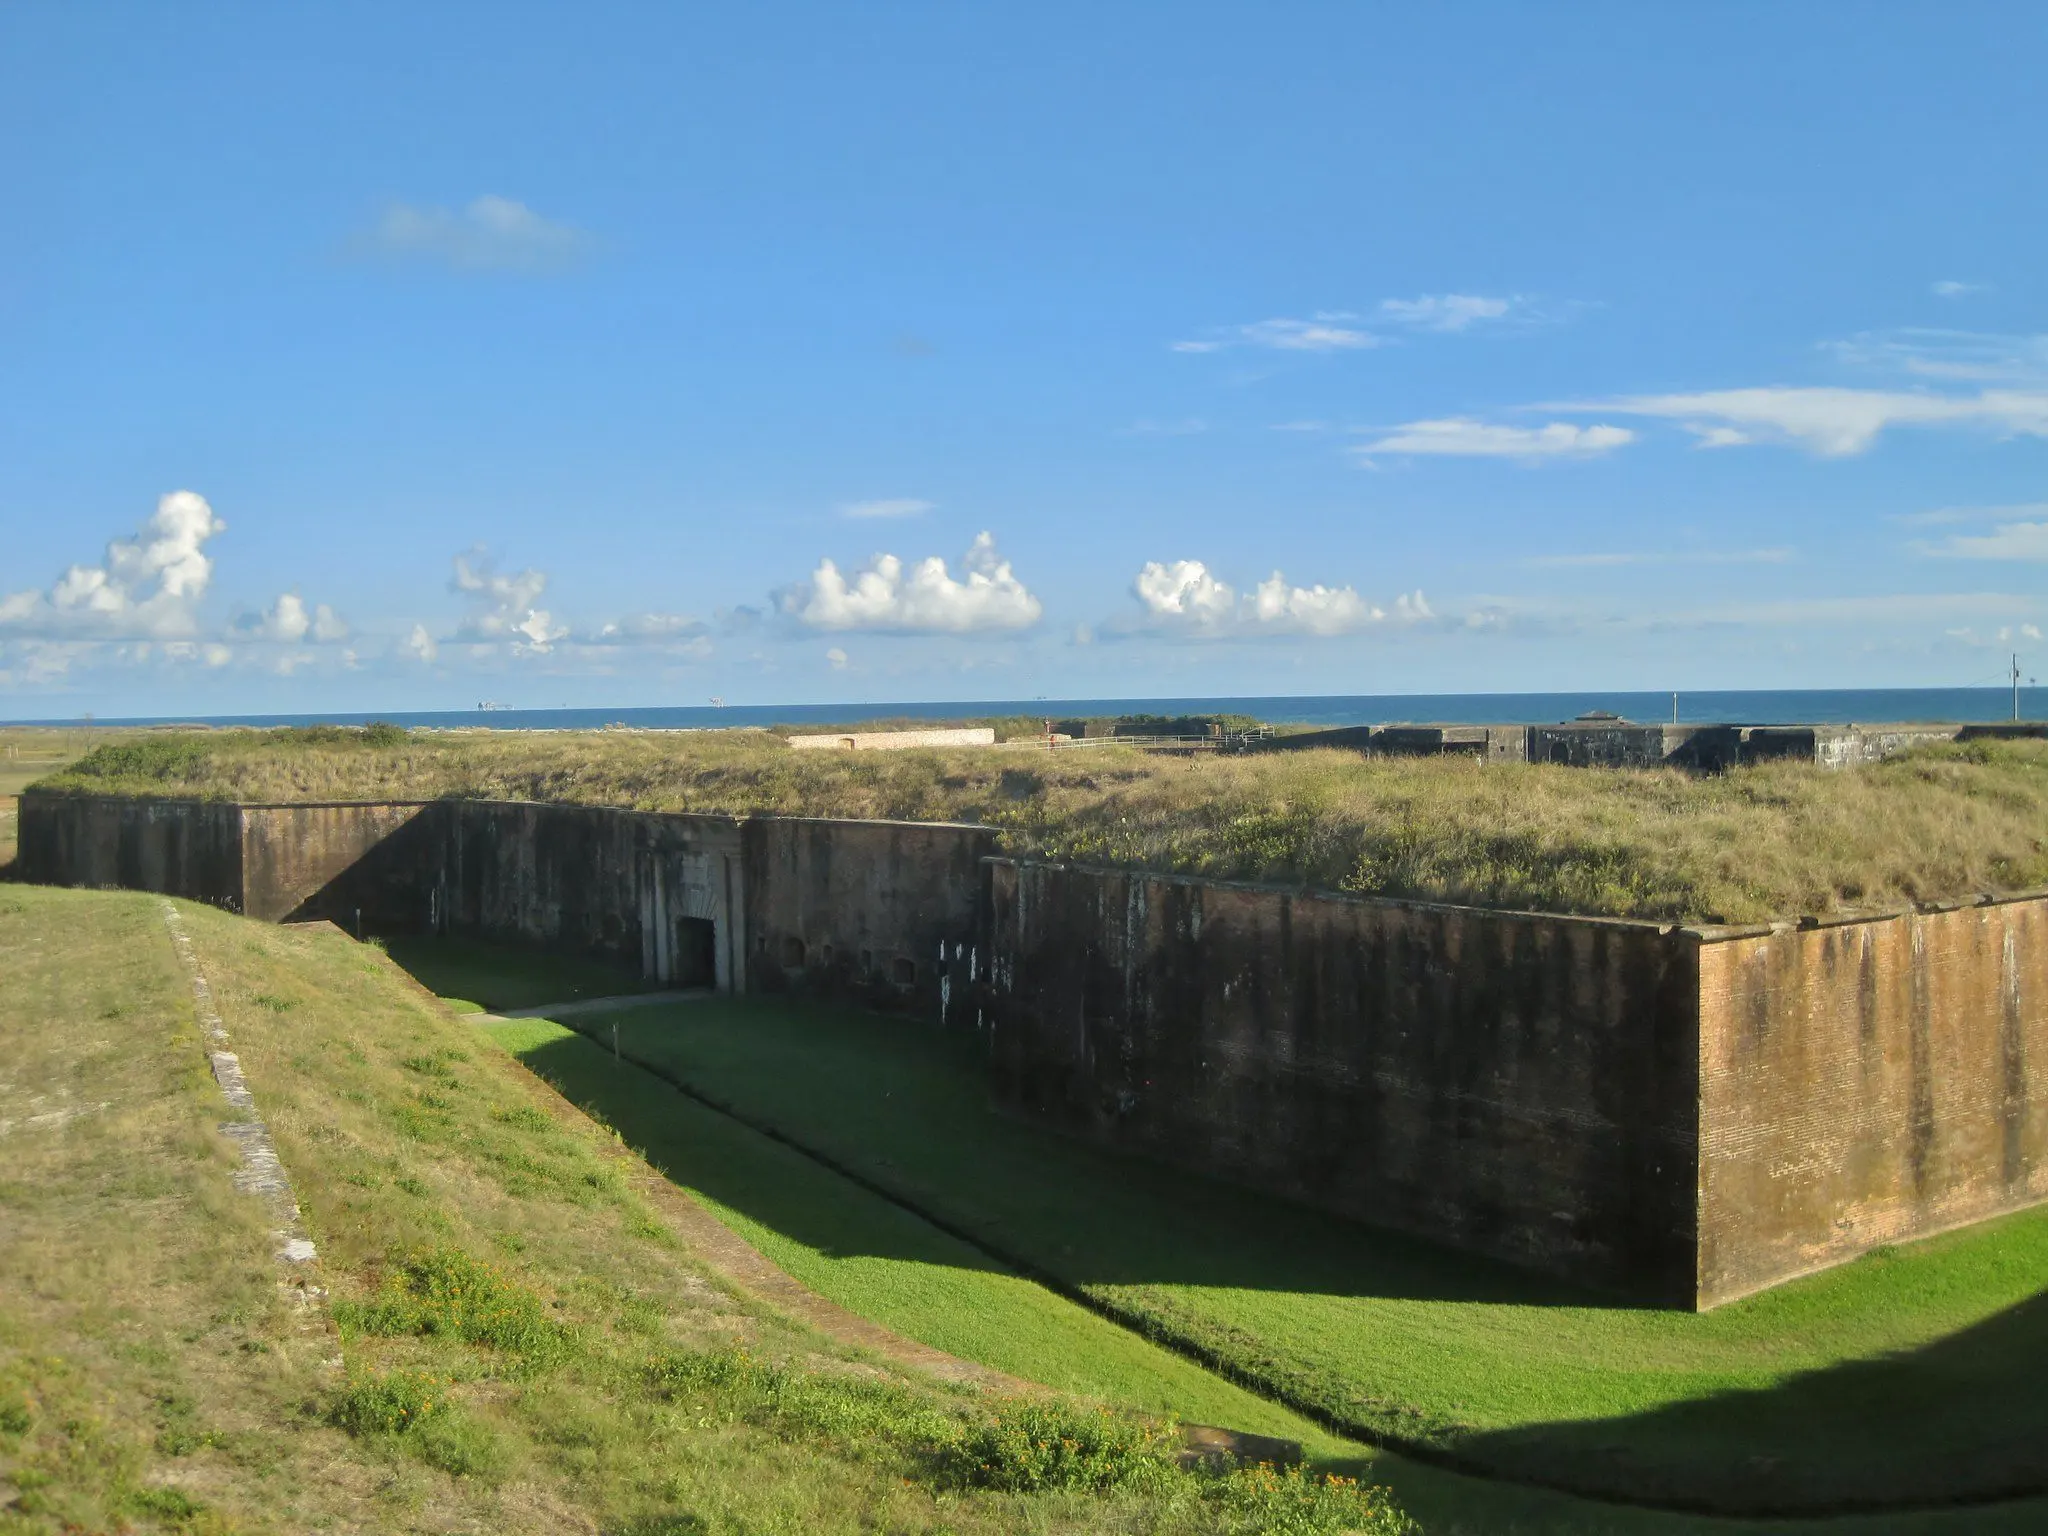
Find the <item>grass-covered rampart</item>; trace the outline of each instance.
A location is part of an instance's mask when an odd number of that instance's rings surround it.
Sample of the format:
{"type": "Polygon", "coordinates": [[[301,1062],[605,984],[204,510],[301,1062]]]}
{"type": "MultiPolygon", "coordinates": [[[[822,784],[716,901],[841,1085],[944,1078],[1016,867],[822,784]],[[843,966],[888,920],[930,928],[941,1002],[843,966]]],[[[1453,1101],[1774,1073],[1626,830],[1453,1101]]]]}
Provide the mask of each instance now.
{"type": "Polygon", "coordinates": [[[1183,1465],[1172,1427],[1055,1393],[994,1399],[850,1349],[726,1285],[643,1192],[652,1178],[608,1131],[547,1098],[501,1053],[340,932],[274,929],[187,904],[181,918],[320,1253],[312,1266],[280,1266],[266,1204],[234,1187],[238,1151],[218,1127],[235,1113],[208,1073],[190,986],[169,943],[159,897],[4,887],[0,903],[0,1532],[602,1532],[609,1536],[764,1536],[774,1532],[1043,1533],[1205,1536],[1260,1532],[1394,1536],[1409,1525],[1380,1493],[1322,1470],[1183,1465]]]}
{"type": "Polygon", "coordinates": [[[1729,923],[2048,886],[2048,743],[1983,741],[1921,749],[1881,764],[1837,773],[1781,762],[1701,778],[1674,771],[1593,771],[1543,765],[1483,765],[1460,758],[1384,759],[1329,749],[1267,755],[1154,756],[1115,746],[1052,753],[1023,746],[947,751],[796,753],[765,732],[647,733],[403,732],[385,729],[162,734],[103,747],[42,782],[52,791],[265,800],[478,797],[621,805],[650,810],[975,821],[996,827],[1014,853],[1390,896],[1532,910],[1729,923]]]}

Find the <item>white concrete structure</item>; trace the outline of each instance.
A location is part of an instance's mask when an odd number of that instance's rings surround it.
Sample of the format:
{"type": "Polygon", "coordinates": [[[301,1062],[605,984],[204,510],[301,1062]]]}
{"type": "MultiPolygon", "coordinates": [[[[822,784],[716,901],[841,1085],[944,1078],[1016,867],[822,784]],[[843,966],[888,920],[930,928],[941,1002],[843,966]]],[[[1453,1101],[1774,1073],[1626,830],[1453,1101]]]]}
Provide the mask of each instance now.
{"type": "Polygon", "coordinates": [[[887,750],[926,747],[959,747],[992,746],[996,740],[993,727],[978,727],[885,732],[804,735],[785,738],[790,747],[802,750],[887,750]]]}

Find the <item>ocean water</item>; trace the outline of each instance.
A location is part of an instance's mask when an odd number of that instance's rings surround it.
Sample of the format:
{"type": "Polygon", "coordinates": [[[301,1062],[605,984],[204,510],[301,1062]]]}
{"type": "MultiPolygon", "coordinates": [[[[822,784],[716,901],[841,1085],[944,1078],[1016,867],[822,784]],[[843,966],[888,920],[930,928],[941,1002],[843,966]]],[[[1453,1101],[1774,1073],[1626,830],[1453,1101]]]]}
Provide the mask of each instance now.
{"type": "MultiPolygon", "coordinates": [[[[1139,714],[1243,713],[1276,724],[1335,726],[1398,723],[1514,724],[1566,721],[1588,710],[1606,710],[1638,722],[1773,724],[1801,723],[1990,722],[2013,717],[2011,688],[1734,691],[1679,693],[1610,692],[1110,699],[1053,699],[610,709],[484,710],[105,719],[96,725],[157,724],[172,720],[205,725],[278,726],[389,720],[408,727],[516,730],[587,730],[614,724],[643,729],[707,729],[783,725],[820,725],[903,718],[940,722],[990,716],[1076,717],[1139,714]]],[[[2019,700],[2023,718],[2038,719],[2048,712],[2048,688],[2022,688],[2019,700]]],[[[76,725],[77,719],[19,722],[76,725]]]]}

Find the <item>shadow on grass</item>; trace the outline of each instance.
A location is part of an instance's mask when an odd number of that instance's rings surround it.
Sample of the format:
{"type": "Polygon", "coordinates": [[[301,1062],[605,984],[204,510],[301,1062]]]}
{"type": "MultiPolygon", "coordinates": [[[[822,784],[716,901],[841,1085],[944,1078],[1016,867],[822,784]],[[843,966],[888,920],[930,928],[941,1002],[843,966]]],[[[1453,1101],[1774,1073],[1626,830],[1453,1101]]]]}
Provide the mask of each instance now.
{"type": "Polygon", "coordinates": [[[1186,1285],[1341,1296],[1603,1308],[1625,1305],[1614,1298],[1403,1234],[1374,1229],[1266,1194],[1091,1145],[1000,1111],[989,1101],[976,1040],[907,1020],[849,1010],[720,999],[575,1019],[574,1026],[609,1048],[615,1027],[621,1053],[668,1083],[694,1093],[988,1247],[1072,1286],[1186,1285]]]}
{"type": "MultiPolygon", "coordinates": [[[[656,1167],[770,1230],[833,1257],[872,1257],[994,1272],[1047,1272],[1069,1294],[1082,1277],[1141,1275],[1167,1283],[1526,1305],[1542,1281],[1438,1248],[1355,1228],[1231,1188],[1171,1175],[993,1116],[977,1139],[971,1119],[922,1117],[923,1093],[974,1067],[970,1051],[948,1066],[923,1039],[925,1091],[892,1074],[877,1104],[873,1083],[839,1069],[828,1040],[809,1061],[772,1028],[749,1031],[739,1055],[779,1081],[816,1090],[775,1099],[779,1134],[800,1140],[868,1118],[894,1127],[873,1164],[851,1170],[861,1183],[688,1097],[665,1077],[679,1071],[739,1092],[744,1113],[759,1093],[693,1051],[727,1037],[710,1005],[689,1005],[701,1031],[657,1008],[579,1023],[596,1038],[563,1039],[522,1052],[522,1058],[574,1101],[606,1119],[656,1167]],[[890,1157],[918,1140],[936,1145],[953,1198],[944,1227],[922,1219],[919,1188],[934,1172],[890,1157]],[[985,1217],[960,1219],[962,1183],[991,1195],[985,1217]],[[611,1024],[617,1022],[624,1066],[609,1059],[611,1024]]],[[[1909,1508],[2014,1498],[2048,1491],[2048,1394],[2038,1386],[2048,1359],[2048,1294],[1915,1351],[1805,1373],[1766,1389],[1721,1392],[1657,1410],[1598,1420],[1553,1420],[1491,1433],[1418,1428],[1425,1446],[1468,1471],[1577,1494],[1723,1515],[1790,1515],[1909,1508]]],[[[726,1023],[767,1024],[759,1005],[726,1011],[726,1023]]],[[[848,1037],[857,1042],[866,1029],[917,1029],[892,1020],[861,1020],[848,1037]]]]}
{"type": "Polygon", "coordinates": [[[535,1007],[555,1003],[646,992],[659,986],[623,963],[599,957],[561,953],[539,948],[519,948],[458,936],[393,936],[379,941],[393,962],[438,996],[495,1011],[535,1007]]]}
{"type": "Polygon", "coordinates": [[[681,1095],[673,1086],[630,1062],[621,1066],[583,1037],[571,1037],[521,1051],[520,1059],[581,1109],[611,1126],[654,1170],[769,1229],[832,1258],[876,1256],[991,1272],[1009,1272],[1008,1267],[884,1198],[861,1189],[809,1157],[681,1095]]]}
{"type": "Polygon", "coordinates": [[[1588,1422],[1556,1422],[1468,1437],[1456,1443],[1456,1451],[1513,1476],[1565,1482],[1576,1490],[1744,1514],[1804,1514],[2000,1500],[2048,1494],[2048,1293],[2043,1293],[1973,1326],[1916,1349],[1799,1374],[1768,1388],[1724,1392],[1640,1414],[1588,1422]]]}

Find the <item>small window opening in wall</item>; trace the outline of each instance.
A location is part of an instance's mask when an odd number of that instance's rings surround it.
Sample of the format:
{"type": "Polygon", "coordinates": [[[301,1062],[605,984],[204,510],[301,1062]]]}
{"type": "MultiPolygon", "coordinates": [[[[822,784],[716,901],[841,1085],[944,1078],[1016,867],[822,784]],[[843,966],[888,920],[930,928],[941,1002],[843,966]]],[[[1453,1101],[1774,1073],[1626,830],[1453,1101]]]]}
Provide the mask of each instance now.
{"type": "Polygon", "coordinates": [[[862,976],[872,975],[874,969],[873,954],[871,950],[863,949],[860,953],[859,969],[862,976]]]}
{"type": "Polygon", "coordinates": [[[782,961],[785,968],[798,969],[805,965],[805,943],[801,938],[791,935],[784,938],[782,942],[782,961]]]}
{"type": "Polygon", "coordinates": [[[832,966],[835,954],[834,946],[829,942],[822,945],[820,953],[821,963],[828,968],[832,966]]]}
{"type": "Polygon", "coordinates": [[[917,973],[915,962],[907,957],[897,956],[892,963],[892,981],[899,986],[908,987],[915,984],[917,973]]]}

